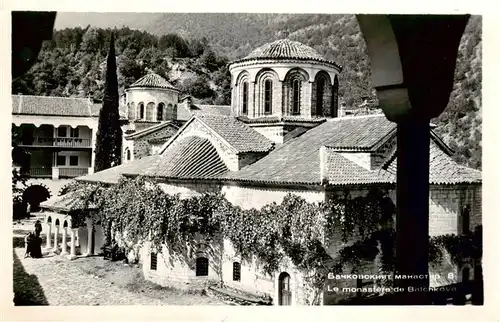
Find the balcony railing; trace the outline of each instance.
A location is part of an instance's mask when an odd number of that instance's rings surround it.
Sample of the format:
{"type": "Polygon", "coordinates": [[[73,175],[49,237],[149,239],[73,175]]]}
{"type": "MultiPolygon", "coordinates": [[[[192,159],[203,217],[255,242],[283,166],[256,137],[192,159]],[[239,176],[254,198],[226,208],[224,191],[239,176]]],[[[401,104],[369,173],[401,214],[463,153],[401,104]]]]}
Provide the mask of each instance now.
{"type": "Polygon", "coordinates": [[[86,147],[91,148],[91,139],[81,138],[59,137],[35,137],[31,140],[23,140],[22,145],[31,146],[44,146],[65,147],[86,147]]]}
{"type": "Polygon", "coordinates": [[[72,167],[68,167],[64,168],[62,167],[58,167],[59,171],[59,177],[64,178],[72,178],[82,176],[88,174],[88,172],[89,168],[85,167],[86,168],[72,167]]]}
{"type": "Polygon", "coordinates": [[[65,178],[73,178],[81,176],[86,175],[92,172],[92,168],[86,167],[34,167],[29,169],[29,171],[26,175],[33,178],[50,178],[54,179],[65,178]]]}
{"type": "Polygon", "coordinates": [[[29,177],[34,177],[32,178],[39,177],[52,177],[52,167],[38,167],[36,168],[30,168],[28,173],[29,177]]]}

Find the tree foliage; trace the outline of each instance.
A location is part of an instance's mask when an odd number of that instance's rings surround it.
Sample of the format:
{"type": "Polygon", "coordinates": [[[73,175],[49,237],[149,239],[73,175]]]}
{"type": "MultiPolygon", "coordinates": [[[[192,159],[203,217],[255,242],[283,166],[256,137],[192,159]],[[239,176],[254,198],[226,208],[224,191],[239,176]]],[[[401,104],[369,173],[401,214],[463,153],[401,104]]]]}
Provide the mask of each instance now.
{"type": "MultiPolygon", "coordinates": [[[[395,234],[393,220],[395,207],[384,191],[375,189],[363,197],[350,198],[346,195],[338,195],[323,203],[311,203],[295,195],[288,194],[280,204],[275,203],[269,204],[260,209],[243,209],[233,205],[218,193],[208,193],[184,199],[177,195],[166,195],[157,184],[143,177],[132,179],[121,179],[117,184],[110,186],[97,185],[73,187],[74,190],[82,191],[80,198],[88,205],[92,204],[98,210],[93,212],[81,212],[73,214],[75,222],[82,221],[81,216],[90,216],[105,227],[111,227],[121,236],[125,236],[130,250],[148,240],[159,253],[166,242],[174,252],[182,253],[193,241],[196,234],[202,234],[210,241],[221,237],[231,242],[238,256],[247,260],[257,259],[261,269],[270,275],[278,272],[281,266],[291,263],[304,274],[304,278],[312,288],[311,304],[318,300],[318,295],[322,290],[329,272],[340,272],[349,267],[355,272],[363,262],[373,262],[379,257],[380,270],[387,274],[394,274],[394,258],[395,234]],[[340,245],[333,253],[328,245],[340,245]]],[[[482,244],[478,238],[465,238],[450,235],[430,238],[432,262],[439,263],[442,251],[447,251],[458,265],[462,259],[481,257],[482,244]]],[[[105,238],[110,241],[110,231],[105,238]]]]}
{"type": "MultiPolygon", "coordinates": [[[[166,13],[153,18],[147,15],[143,17],[147,22],[140,24],[147,32],[125,28],[115,29],[120,91],[151,70],[157,73],[182,89],[183,94],[190,94],[208,104],[230,104],[230,78],[225,62],[245,56],[257,47],[284,36],[282,30],[288,30],[290,39],[299,41],[316,49],[319,53],[343,66],[340,76],[339,96],[341,105],[355,114],[364,114],[378,112],[378,102],[371,80],[370,66],[365,43],[354,15],[294,14],[243,14],[229,13],[213,14],[191,13],[166,13]],[[196,89],[192,89],[184,84],[195,84],[196,89]]],[[[111,29],[77,27],[58,30],[54,33],[54,39],[45,43],[37,62],[27,74],[12,83],[13,94],[52,95],[102,98],[104,87],[101,69],[104,62],[111,29]]],[[[447,109],[434,121],[437,126],[436,131],[456,153],[454,157],[457,162],[476,168],[481,168],[482,134],[481,105],[482,59],[481,16],[472,16],[462,38],[456,67],[454,88],[447,109]]]]}
{"type": "Polygon", "coordinates": [[[112,34],[106,68],[106,77],[103,104],[99,114],[99,120],[96,140],[95,157],[95,172],[101,171],[120,164],[121,160],[122,134],[120,123],[119,108],[118,85],[116,70],[116,62],[114,46],[114,39],[112,34]]]}

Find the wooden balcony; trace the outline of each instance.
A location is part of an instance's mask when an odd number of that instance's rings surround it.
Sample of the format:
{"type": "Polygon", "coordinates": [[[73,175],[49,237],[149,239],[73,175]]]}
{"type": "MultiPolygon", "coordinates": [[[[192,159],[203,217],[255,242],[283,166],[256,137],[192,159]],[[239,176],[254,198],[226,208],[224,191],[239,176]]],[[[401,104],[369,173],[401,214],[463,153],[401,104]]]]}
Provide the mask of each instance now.
{"type": "Polygon", "coordinates": [[[92,169],[88,167],[32,167],[26,175],[32,178],[50,178],[54,179],[65,178],[73,178],[81,176],[86,175],[92,172],[92,169]]]}
{"type": "Polygon", "coordinates": [[[34,137],[30,139],[25,138],[19,145],[25,147],[53,147],[76,148],[92,148],[92,140],[89,138],[81,138],[59,137],[34,137]]]}

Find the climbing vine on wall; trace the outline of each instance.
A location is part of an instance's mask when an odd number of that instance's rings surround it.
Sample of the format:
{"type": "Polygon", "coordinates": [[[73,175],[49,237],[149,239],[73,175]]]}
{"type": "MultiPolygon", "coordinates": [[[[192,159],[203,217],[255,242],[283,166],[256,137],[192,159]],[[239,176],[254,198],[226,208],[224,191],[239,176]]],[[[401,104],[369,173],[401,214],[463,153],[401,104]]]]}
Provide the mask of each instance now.
{"type": "MultiPolygon", "coordinates": [[[[342,272],[346,265],[355,269],[364,261],[373,262],[379,255],[381,270],[387,273],[393,272],[395,235],[393,219],[395,214],[395,207],[385,191],[375,189],[368,192],[366,196],[353,198],[347,193],[337,195],[323,203],[309,203],[305,199],[289,194],[280,204],[272,203],[260,209],[243,209],[228,202],[222,194],[208,193],[184,199],[177,195],[168,195],[158,185],[143,176],[133,179],[123,179],[111,186],[91,185],[81,190],[80,199],[89,209],[73,213],[75,217],[91,216],[95,221],[126,236],[130,248],[147,241],[160,252],[165,241],[174,250],[181,252],[191,243],[197,233],[203,234],[208,240],[220,237],[230,240],[239,255],[246,259],[258,258],[264,271],[270,274],[276,273],[286,259],[292,262],[298,270],[302,271],[305,279],[319,294],[323,289],[328,272],[342,272]],[[333,253],[325,246],[342,243],[343,247],[333,253]]],[[[465,256],[477,256],[478,247],[466,246],[475,240],[450,236],[431,238],[431,260],[439,261],[442,248],[448,250],[455,261],[465,256]]],[[[106,240],[111,241],[110,230],[105,229],[106,240]]]]}

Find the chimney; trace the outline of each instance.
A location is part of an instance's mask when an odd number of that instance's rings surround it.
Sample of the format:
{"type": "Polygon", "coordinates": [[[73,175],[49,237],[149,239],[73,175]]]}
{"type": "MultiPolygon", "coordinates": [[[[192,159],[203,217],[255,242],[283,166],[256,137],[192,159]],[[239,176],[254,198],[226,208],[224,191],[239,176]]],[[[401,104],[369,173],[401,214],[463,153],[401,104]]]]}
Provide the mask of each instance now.
{"type": "Polygon", "coordinates": [[[327,176],[326,172],[327,168],[327,161],[326,148],[325,146],[321,146],[319,150],[320,166],[320,179],[321,183],[325,183],[327,180],[327,176]]]}

